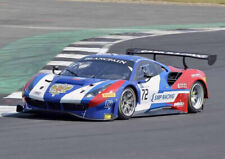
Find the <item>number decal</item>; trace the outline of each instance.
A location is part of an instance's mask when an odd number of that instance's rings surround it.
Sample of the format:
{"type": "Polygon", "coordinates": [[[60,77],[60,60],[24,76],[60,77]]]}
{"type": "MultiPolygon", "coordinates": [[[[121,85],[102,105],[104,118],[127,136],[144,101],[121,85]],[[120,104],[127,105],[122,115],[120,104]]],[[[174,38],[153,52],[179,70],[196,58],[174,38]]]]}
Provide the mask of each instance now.
{"type": "Polygon", "coordinates": [[[148,98],[148,89],[142,89],[143,93],[142,94],[142,100],[147,100],[148,98]]]}

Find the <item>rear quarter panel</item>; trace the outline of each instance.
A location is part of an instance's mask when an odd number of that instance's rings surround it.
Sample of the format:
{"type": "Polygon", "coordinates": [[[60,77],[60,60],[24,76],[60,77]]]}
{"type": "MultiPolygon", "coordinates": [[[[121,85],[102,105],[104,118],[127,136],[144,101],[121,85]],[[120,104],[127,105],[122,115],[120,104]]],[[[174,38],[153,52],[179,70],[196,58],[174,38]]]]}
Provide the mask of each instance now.
{"type": "Polygon", "coordinates": [[[205,73],[199,70],[195,69],[185,69],[187,70],[182,70],[182,75],[178,79],[172,86],[173,89],[191,89],[192,85],[197,81],[199,81],[204,85],[205,89],[205,98],[208,98],[209,96],[208,89],[206,81],[206,77],[205,73]]]}

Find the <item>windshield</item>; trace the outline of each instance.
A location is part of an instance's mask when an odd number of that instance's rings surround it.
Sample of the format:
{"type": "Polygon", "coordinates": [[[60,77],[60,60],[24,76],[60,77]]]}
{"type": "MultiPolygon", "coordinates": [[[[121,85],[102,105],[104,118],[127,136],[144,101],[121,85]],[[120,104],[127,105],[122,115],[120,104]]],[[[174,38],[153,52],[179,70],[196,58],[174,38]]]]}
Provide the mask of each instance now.
{"type": "Polygon", "coordinates": [[[87,57],[75,62],[68,67],[62,71],[61,75],[68,76],[73,76],[89,78],[107,79],[118,80],[116,79],[128,80],[130,77],[133,67],[133,62],[131,61],[116,59],[112,58],[96,57],[87,57]]]}

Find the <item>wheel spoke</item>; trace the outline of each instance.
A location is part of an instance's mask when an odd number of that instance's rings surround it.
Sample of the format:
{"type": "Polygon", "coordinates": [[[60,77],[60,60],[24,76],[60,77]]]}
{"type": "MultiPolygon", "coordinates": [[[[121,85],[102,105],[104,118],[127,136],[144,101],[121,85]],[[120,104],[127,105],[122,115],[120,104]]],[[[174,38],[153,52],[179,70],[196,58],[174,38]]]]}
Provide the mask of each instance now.
{"type": "Polygon", "coordinates": [[[135,96],[133,92],[133,90],[132,92],[129,88],[128,90],[126,90],[123,94],[121,98],[122,102],[121,100],[121,109],[123,113],[127,116],[131,116],[133,114],[135,106],[135,100],[136,102],[135,97],[135,96]]]}
{"type": "Polygon", "coordinates": [[[129,99],[131,100],[127,100],[128,105],[129,104],[133,104],[134,100],[135,99],[129,99]]]}
{"type": "Polygon", "coordinates": [[[193,104],[195,103],[195,99],[193,98],[191,98],[192,105],[193,104]]]}
{"type": "Polygon", "coordinates": [[[192,106],[196,109],[200,109],[202,106],[204,95],[204,93],[202,85],[198,83],[196,83],[193,87],[191,93],[191,102],[192,106]]]}

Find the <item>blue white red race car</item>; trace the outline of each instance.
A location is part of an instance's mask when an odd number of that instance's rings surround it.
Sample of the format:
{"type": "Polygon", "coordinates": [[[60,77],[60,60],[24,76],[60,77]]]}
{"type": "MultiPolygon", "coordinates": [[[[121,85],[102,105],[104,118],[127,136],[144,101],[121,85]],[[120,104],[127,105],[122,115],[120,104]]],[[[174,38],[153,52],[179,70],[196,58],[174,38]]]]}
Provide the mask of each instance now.
{"type": "Polygon", "coordinates": [[[209,65],[215,64],[216,59],[216,55],[208,55],[170,52],[139,49],[128,49],[127,55],[104,54],[100,55],[90,55],[76,61],[66,68],[61,73],[56,74],[53,68],[53,74],[40,73],[33,76],[24,87],[23,96],[24,106],[17,106],[17,111],[28,112],[33,112],[48,111],[68,113],[84,119],[101,120],[128,119],[134,116],[145,116],[163,114],[197,112],[202,111],[205,98],[209,98],[208,89],[206,82],[206,76],[202,71],[194,69],[188,69],[184,59],[188,57],[208,60],[209,65]],[[156,55],[182,56],[185,68],[181,69],[175,68],[171,66],[167,66],[156,61],[156,55]],[[154,60],[132,55],[134,54],[154,54],[154,60]]]}

